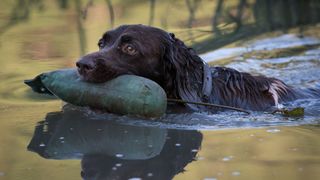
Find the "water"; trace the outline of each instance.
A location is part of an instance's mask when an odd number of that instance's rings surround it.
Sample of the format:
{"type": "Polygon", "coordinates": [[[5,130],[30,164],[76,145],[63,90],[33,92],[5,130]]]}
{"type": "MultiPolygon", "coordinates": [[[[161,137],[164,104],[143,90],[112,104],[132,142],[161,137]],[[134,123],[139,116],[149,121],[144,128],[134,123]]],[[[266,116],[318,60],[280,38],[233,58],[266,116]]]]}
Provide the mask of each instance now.
{"type": "Polygon", "coordinates": [[[305,107],[305,116],[296,118],[253,111],[249,116],[241,112],[228,111],[211,114],[201,113],[167,114],[162,119],[151,120],[106,114],[97,114],[86,109],[67,105],[53,98],[33,93],[22,82],[42,72],[62,68],[73,67],[76,60],[83,54],[97,50],[96,41],[107,28],[125,23],[149,23],[175,33],[180,38],[200,52],[203,59],[213,65],[223,65],[256,74],[262,74],[278,78],[295,87],[319,87],[320,51],[320,27],[317,23],[319,15],[316,1],[305,1],[313,6],[305,6],[294,1],[284,7],[291,8],[292,18],[286,21],[285,14],[279,15],[284,1],[269,3],[262,0],[253,1],[244,6],[237,1],[225,1],[217,26],[212,25],[213,14],[217,13],[217,1],[190,1],[189,7],[185,1],[155,1],[155,11],[153,17],[149,1],[134,1],[127,3],[120,1],[111,1],[115,19],[111,18],[106,1],[93,1],[93,4],[77,0],[41,1],[11,1],[5,0],[0,2],[0,141],[0,179],[40,179],[117,179],[262,179],[320,179],[320,173],[320,103],[319,99],[302,99],[283,105],[287,107],[305,107]],[[237,10],[243,8],[242,21],[241,25],[233,22],[231,16],[237,17],[237,10]],[[307,13],[304,19],[294,13],[299,11],[302,6],[307,13]],[[266,14],[279,14],[270,23],[266,18],[266,14]],[[88,6],[87,14],[81,14],[81,10],[88,6]],[[263,10],[272,5],[272,13],[263,10]],[[216,34],[217,28],[223,33],[216,34]],[[267,28],[255,28],[260,25],[267,28]],[[190,13],[193,8],[195,14],[190,13]]]}

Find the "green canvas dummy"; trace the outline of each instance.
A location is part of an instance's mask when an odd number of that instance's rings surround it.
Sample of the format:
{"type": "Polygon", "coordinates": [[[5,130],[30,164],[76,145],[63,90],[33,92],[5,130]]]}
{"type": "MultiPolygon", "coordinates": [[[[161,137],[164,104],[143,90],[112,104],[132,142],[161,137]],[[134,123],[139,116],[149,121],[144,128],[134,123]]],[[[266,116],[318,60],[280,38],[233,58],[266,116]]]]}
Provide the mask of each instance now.
{"type": "Polygon", "coordinates": [[[26,80],[25,83],[31,87],[35,92],[54,95],[64,101],[68,103],[80,106],[86,106],[107,111],[113,113],[123,115],[131,115],[147,117],[160,117],[165,113],[167,104],[166,98],[166,94],[162,88],[156,83],[148,79],[142,77],[131,75],[123,75],[104,83],[90,83],[82,81],[77,73],[76,69],[64,69],[45,73],[39,75],[31,80],[26,80]]]}

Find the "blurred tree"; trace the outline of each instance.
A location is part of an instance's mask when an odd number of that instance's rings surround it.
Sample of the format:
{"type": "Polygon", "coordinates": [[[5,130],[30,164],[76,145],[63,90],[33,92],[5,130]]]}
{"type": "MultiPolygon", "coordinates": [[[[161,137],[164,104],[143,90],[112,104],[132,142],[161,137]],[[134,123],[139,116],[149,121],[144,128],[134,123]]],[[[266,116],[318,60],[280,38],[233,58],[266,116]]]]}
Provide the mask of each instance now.
{"type": "Polygon", "coordinates": [[[113,6],[111,0],[106,0],[107,5],[109,14],[110,21],[110,25],[112,29],[114,26],[114,18],[115,20],[113,6]]]}
{"type": "Polygon", "coordinates": [[[238,5],[237,11],[237,15],[233,18],[236,23],[236,27],[235,31],[238,31],[242,26],[242,20],[244,9],[244,8],[247,4],[247,1],[245,0],[240,0],[239,4],[238,5]]]}
{"type": "Polygon", "coordinates": [[[89,0],[84,8],[83,7],[82,14],[82,18],[85,19],[86,19],[88,12],[89,9],[92,5],[93,7],[93,0],[89,0]]]}
{"type": "Polygon", "coordinates": [[[246,0],[239,0],[238,6],[230,6],[224,9],[223,6],[228,1],[221,0],[217,0],[212,22],[212,28],[214,33],[213,37],[192,45],[199,52],[204,52],[208,50],[216,49],[241,39],[250,37],[275,30],[281,30],[285,33],[289,28],[300,27],[300,35],[302,34],[303,26],[313,24],[320,22],[320,4],[319,0],[256,0],[250,3],[246,0]],[[236,26],[231,26],[223,29],[219,29],[219,25],[224,23],[226,24],[235,22],[236,26]],[[246,12],[251,12],[254,16],[243,18],[243,17],[246,12]],[[227,22],[231,19],[231,22],[227,22]]]}
{"type": "Polygon", "coordinates": [[[156,0],[149,0],[150,2],[150,8],[149,19],[149,23],[148,23],[150,26],[153,25],[154,20],[155,8],[156,0]]]}
{"type": "Polygon", "coordinates": [[[200,3],[201,3],[201,0],[186,0],[186,4],[189,12],[189,17],[188,21],[187,26],[189,30],[188,31],[189,38],[191,41],[192,44],[194,41],[194,39],[192,31],[193,22],[195,21],[195,14],[198,8],[200,3]]]}
{"type": "Polygon", "coordinates": [[[69,7],[69,0],[57,0],[58,3],[60,8],[63,9],[68,9],[69,7]]]}
{"type": "Polygon", "coordinates": [[[39,11],[43,11],[44,7],[43,0],[16,0],[15,3],[12,8],[11,11],[9,19],[4,25],[0,26],[0,35],[1,35],[13,26],[21,22],[27,21],[28,20],[30,16],[30,12],[31,12],[33,8],[37,8],[39,11]]]}
{"type": "Polygon", "coordinates": [[[222,15],[223,4],[224,0],[218,0],[217,5],[216,4],[214,15],[212,21],[212,29],[215,33],[220,34],[220,31],[218,27],[219,23],[219,19],[222,15]]]}
{"type": "Polygon", "coordinates": [[[83,26],[82,12],[82,5],[81,0],[76,0],[74,1],[77,14],[76,20],[77,22],[77,28],[79,36],[80,51],[80,55],[84,55],[86,52],[86,48],[87,42],[85,32],[85,30],[83,26]]]}
{"type": "Polygon", "coordinates": [[[188,25],[187,26],[188,28],[192,28],[192,25],[195,19],[195,14],[198,8],[200,3],[201,3],[201,0],[186,0],[186,3],[189,13],[188,25]]]}

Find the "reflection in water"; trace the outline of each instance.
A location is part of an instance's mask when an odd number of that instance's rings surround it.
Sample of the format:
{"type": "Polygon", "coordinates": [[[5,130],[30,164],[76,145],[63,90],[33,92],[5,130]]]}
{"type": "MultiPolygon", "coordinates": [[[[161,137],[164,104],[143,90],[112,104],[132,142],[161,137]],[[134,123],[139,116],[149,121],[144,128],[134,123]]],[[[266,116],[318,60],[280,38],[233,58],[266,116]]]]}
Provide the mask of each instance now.
{"type": "Polygon", "coordinates": [[[184,171],[184,167],[189,163],[193,161],[200,147],[202,140],[202,134],[197,131],[187,131],[181,130],[163,129],[152,127],[145,127],[129,125],[122,125],[106,120],[99,120],[89,119],[87,115],[76,109],[65,106],[62,112],[56,112],[48,113],[44,121],[40,121],[36,127],[33,137],[28,147],[29,150],[37,153],[41,156],[47,159],[81,159],[82,170],[81,175],[84,179],[126,179],[134,177],[158,179],[171,179],[177,174],[184,171]]]}

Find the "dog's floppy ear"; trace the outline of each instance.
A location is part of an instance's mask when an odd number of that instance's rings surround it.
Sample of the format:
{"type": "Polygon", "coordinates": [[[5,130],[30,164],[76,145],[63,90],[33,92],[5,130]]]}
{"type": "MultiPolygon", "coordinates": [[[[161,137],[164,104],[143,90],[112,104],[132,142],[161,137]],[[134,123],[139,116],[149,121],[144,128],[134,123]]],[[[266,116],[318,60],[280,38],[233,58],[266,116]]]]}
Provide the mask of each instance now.
{"type": "MultiPolygon", "coordinates": [[[[186,101],[198,102],[202,102],[203,95],[202,91],[203,85],[203,67],[204,65],[202,59],[198,56],[196,54],[193,49],[187,47],[181,40],[177,39],[173,33],[169,33],[169,40],[166,44],[165,51],[163,59],[164,66],[164,72],[167,92],[169,97],[179,98],[186,101]]],[[[186,104],[190,107],[197,110],[201,109],[202,107],[190,104],[186,104]]]]}

